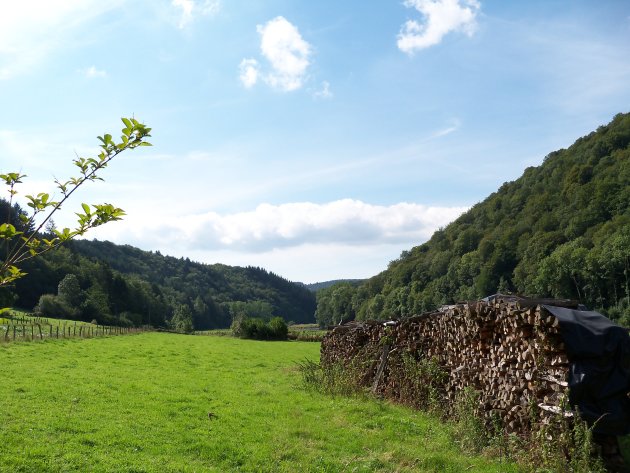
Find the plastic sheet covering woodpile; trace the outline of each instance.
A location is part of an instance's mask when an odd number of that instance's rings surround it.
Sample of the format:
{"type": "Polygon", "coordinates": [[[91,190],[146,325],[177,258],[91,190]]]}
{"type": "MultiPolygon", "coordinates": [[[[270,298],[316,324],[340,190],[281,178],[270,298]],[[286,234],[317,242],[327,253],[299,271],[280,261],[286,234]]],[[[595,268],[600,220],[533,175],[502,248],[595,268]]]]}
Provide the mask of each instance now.
{"type": "Polygon", "coordinates": [[[480,411],[487,419],[500,418],[507,432],[523,433],[557,420],[558,416],[570,416],[567,406],[577,407],[585,419],[596,427],[594,432],[605,435],[621,435],[630,433],[630,340],[627,330],[614,324],[600,314],[581,310],[575,302],[563,300],[539,300],[497,295],[481,300],[444,307],[439,311],[387,322],[352,322],[336,327],[323,339],[321,351],[322,366],[336,364],[361,370],[361,383],[383,397],[414,405],[413,393],[409,389],[408,370],[401,369],[406,360],[434,360],[447,375],[439,391],[440,401],[447,409],[452,408],[460,392],[466,387],[471,387],[479,393],[480,411]]]}

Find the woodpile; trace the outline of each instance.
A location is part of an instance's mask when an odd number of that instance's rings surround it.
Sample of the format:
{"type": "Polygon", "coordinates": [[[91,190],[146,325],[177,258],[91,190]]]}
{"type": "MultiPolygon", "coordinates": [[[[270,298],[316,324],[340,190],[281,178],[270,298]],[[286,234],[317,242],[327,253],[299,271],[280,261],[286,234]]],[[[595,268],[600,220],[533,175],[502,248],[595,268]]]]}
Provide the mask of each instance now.
{"type": "Polygon", "coordinates": [[[459,394],[468,386],[479,392],[479,409],[489,422],[494,418],[500,418],[507,432],[524,433],[535,427],[532,423],[543,424],[552,422],[559,415],[572,415],[563,410],[564,399],[568,394],[569,361],[557,318],[544,309],[543,304],[574,308],[578,307],[575,302],[522,299],[508,296],[498,296],[487,300],[470,302],[444,307],[439,311],[388,322],[351,322],[335,328],[323,339],[321,351],[322,366],[337,363],[348,367],[356,357],[363,357],[362,365],[364,385],[383,397],[414,404],[406,388],[405,370],[400,369],[405,359],[434,360],[446,374],[440,393],[440,401],[447,409],[453,407],[459,394]]]}

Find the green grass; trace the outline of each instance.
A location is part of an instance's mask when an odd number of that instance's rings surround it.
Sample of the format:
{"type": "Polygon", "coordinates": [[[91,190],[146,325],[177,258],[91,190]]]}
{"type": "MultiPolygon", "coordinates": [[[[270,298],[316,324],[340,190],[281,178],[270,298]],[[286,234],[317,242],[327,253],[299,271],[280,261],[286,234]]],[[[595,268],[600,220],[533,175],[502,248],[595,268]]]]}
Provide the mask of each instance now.
{"type": "Polygon", "coordinates": [[[0,324],[34,324],[51,325],[54,327],[61,326],[74,325],[93,326],[93,324],[86,322],[66,319],[46,318],[36,317],[26,311],[18,309],[11,309],[1,314],[0,317],[0,324]]]}
{"type": "Polygon", "coordinates": [[[292,342],[260,342],[224,337],[200,337],[148,332],[137,336],[45,341],[40,343],[8,344],[0,347],[2,418],[0,425],[0,472],[88,471],[93,472],[399,472],[503,472],[516,471],[513,466],[462,453],[456,448],[448,428],[425,415],[405,408],[362,398],[332,397],[303,389],[296,363],[306,358],[317,361],[320,344],[292,342]]]}
{"type": "Polygon", "coordinates": [[[16,309],[11,309],[3,312],[0,316],[0,343],[9,342],[13,342],[15,337],[15,341],[27,341],[38,340],[49,337],[60,338],[98,336],[119,334],[121,332],[126,333],[126,330],[118,327],[114,327],[98,325],[82,321],[64,319],[44,318],[34,316],[25,311],[16,309]]]}
{"type": "Polygon", "coordinates": [[[208,336],[233,336],[233,333],[231,329],[214,329],[210,330],[200,331],[195,331],[195,335],[208,336]]]}
{"type": "Polygon", "coordinates": [[[303,341],[310,341],[321,342],[323,338],[328,332],[327,330],[322,330],[318,324],[295,324],[290,326],[289,327],[289,339],[303,341]]]}

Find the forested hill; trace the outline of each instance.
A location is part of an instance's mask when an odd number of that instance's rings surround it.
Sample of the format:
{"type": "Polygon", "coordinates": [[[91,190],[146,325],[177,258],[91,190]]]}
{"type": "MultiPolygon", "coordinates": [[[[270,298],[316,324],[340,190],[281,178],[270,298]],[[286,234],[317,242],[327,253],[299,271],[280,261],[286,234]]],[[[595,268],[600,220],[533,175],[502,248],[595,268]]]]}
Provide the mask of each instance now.
{"type": "Polygon", "coordinates": [[[317,319],[323,324],[337,322],[340,318],[379,319],[413,314],[431,310],[443,304],[509,291],[526,295],[576,299],[590,307],[601,310],[626,324],[630,321],[629,299],[630,289],[630,114],[618,114],[611,123],[576,141],[570,148],[551,152],[540,166],[527,168],[520,179],[507,183],[445,228],[436,232],[429,241],[402,253],[400,258],[390,263],[388,269],[356,288],[333,287],[318,293],[317,319]]]}
{"type": "Polygon", "coordinates": [[[319,282],[314,283],[304,284],[306,288],[313,292],[316,292],[341,283],[346,283],[352,285],[358,285],[365,280],[359,279],[337,279],[339,280],[334,280],[319,282]]]}
{"type": "MultiPolygon", "coordinates": [[[[29,275],[18,281],[13,291],[17,299],[13,304],[29,309],[33,308],[44,294],[57,294],[59,283],[69,274],[76,276],[79,294],[73,308],[52,304],[51,310],[72,312],[67,317],[113,323],[150,323],[156,326],[166,326],[177,309],[192,314],[195,328],[200,329],[229,327],[233,314],[239,312],[263,316],[277,315],[297,323],[314,322],[315,296],[301,284],[291,282],[263,269],[255,267],[234,267],[218,264],[208,265],[145,251],[126,245],[117,245],[109,242],[78,240],[29,262],[24,268],[29,275]]],[[[60,302],[58,298],[49,302],[60,302]]]]}

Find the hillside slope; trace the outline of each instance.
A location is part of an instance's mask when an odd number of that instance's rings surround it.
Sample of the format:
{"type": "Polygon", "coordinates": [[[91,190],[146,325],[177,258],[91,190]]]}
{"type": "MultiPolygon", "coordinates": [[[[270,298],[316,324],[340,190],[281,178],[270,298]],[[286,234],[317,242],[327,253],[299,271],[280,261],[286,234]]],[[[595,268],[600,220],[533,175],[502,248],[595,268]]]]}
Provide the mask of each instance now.
{"type": "MultiPolygon", "coordinates": [[[[629,317],[630,284],[630,114],[619,114],[609,124],[578,140],[570,148],[551,152],[540,166],[527,168],[520,179],[507,183],[445,228],[436,232],[428,242],[406,251],[383,272],[367,281],[355,290],[344,318],[356,317],[362,319],[410,315],[433,309],[440,305],[506,291],[534,296],[577,299],[588,306],[605,310],[611,318],[629,317]]],[[[327,314],[317,314],[320,321],[326,322],[327,314]]]]}
{"type": "MultiPolygon", "coordinates": [[[[300,284],[291,282],[263,269],[254,267],[233,267],[219,264],[209,265],[141,250],[127,245],[117,245],[109,242],[78,240],[23,266],[29,276],[18,281],[13,291],[16,298],[15,305],[29,309],[35,306],[43,294],[56,294],[61,280],[68,274],[76,275],[80,288],[75,316],[82,319],[113,323],[152,324],[158,326],[167,324],[177,309],[182,307],[192,315],[196,330],[229,327],[234,309],[243,310],[243,302],[249,303],[252,310],[280,316],[298,323],[309,323],[314,321],[315,296],[300,284]]],[[[72,313],[61,314],[70,317],[72,313]]]]}

